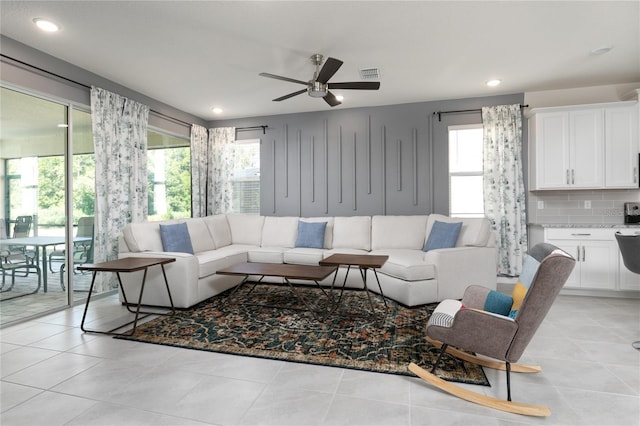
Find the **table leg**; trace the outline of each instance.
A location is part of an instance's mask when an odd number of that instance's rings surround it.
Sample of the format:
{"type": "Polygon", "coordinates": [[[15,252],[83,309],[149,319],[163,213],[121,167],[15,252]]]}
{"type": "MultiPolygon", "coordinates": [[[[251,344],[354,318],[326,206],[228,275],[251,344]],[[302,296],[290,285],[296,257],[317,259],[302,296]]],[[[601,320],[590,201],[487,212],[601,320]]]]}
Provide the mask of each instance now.
{"type": "Polygon", "coordinates": [[[95,282],[96,275],[98,271],[94,271],[85,308],[81,325],[81,331],[86,332],[114,335],[130,336],[134,334],[139,319],[143,319],[150,315],[175,315],[175,310],[164,267],[164,265],[160,265],[162,268],[165,281],[165,285],[168,292],[171,308],[171,313],[164,313],[144,311],[141,310],[142,300],[147,275],[148,267],[144,269],[140,291],[135,311],[131,310],[120,276],[120,272],[115,272],[118,280],[119,286],[122,292],[125,308],[131,313],[135,313],[135,318],[133,320],[107,331],[93,330],[84,329],[84,322],[95,282]],[[118,333],[114,331],[120,329],[130,324],[134,324],[129,333],[118,333]],[[139,316],[143,313],[143,317],[139,316]]]}
{"type": "Polygon", "coordinates": [[[363,283],[363,287],[369,301],[371,309],[373,315],[375,315],[375,308],[373,304],[373,301],[371,297],[370,292],[367,286],[367,276],[366,278],[368,268],[360,266],[359,268],[363,283]]]}
{"type": "Polygon", "coordinates": [[[41,246],[43,247],[36,247],[37,255],[39,249],[42,249],[42,268],[43,288],[43,292],[47,294],[47,269],[46,250],[46,246],[41,246]]]}

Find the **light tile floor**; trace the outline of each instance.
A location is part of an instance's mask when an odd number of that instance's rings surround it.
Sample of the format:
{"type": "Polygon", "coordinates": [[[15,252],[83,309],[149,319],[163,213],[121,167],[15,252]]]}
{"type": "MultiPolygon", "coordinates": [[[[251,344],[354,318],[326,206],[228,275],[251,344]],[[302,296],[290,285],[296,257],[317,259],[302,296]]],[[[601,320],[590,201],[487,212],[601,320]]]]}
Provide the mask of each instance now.
{"type": "MultiPolygon", "coordinates": [[[[551,406],[552,414],[549,418],[532,418],[496,411],[455,398],[431,387],[417,378],[221,354],[120,340],[101,335],[83,334],[79,328],[83,310],[81,306],[0,330],[1,352],[0,358],[1,388],[0,422],[3,426],[18,425],[297,425],[496,425],[509,426],[521,424],[569,425],[640,425],[640,352],[631,347],[631,341],[640,340],[640,300],[560,296],[521,361],[542,365],[543,372],[536,375],[511,374],[514,400],[551,406]]],[[[114,297],[108,297],[91,304],[88,327],[108,327],[124,322],[125,312],[114,297]]],[[[506,394],[504,373],[485,369],[492,387],[465,386],[503,399],[506,394]]]]}

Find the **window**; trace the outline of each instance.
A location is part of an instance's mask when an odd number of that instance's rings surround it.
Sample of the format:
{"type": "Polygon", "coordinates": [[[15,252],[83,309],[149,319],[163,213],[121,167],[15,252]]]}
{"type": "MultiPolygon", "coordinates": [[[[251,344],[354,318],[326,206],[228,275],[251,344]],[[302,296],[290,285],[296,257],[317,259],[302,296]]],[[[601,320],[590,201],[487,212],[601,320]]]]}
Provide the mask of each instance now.
{"type": "Polygon", "coordinates": [[[481,125],[471,125],[469,126],[453,126],[449,128],[449,173],[450,197],[449,214],[453,217],[484,217],[483,184],[483,131],[481,125]]]}
{"type": "Polygon", "coordinates": [[[232,211],[236,213],[260,214],[260,139],[252,139],[250,140],[239,140],[234,142],[234,168],[232,178],[231,177],[233,194],[232,207],[232,211]]]}
{"type": "Polygon", "coordinates": [[[148,153],[147,157],[148,177],[148,221],[187,218],[191,217],[191,197],[190,140],[168,134],[155,129],[148,129],[148,153]]]}

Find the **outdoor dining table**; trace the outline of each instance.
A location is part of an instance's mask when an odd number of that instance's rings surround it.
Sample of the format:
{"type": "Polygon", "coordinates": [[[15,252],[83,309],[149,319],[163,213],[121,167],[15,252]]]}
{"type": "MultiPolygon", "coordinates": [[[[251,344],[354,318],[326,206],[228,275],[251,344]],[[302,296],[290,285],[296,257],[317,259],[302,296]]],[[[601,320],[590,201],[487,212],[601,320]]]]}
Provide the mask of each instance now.
{"type": "MultiPolygon", "coordinates": [[[[7,239],[0,239],[0,245],[24,246],[35,247],[36,251],[36,257],[41,256],[41,266],[43,282],[43,291],[47,293],[47,259],[46,246],[56,246],[65,244],[65,236],[35,236],[33,237],[23,237],[7,239]]],[[[77,243],[87,242],[91,240],[91,237],[74,237],[74,244],[77,243]]]]}

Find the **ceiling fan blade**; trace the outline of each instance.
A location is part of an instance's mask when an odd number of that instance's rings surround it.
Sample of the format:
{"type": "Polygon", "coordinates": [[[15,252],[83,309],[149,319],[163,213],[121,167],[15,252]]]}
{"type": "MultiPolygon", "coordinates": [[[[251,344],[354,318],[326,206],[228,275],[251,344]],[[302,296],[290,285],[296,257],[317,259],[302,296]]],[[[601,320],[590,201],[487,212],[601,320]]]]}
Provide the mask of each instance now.
{"type": "Polygon", "coordinates": [[[304,89],[297,91],[272,100],[275,101],[280,101],[285,100],[292,97],[296,96],[303,93],[307,92],[307,89],[304,89]]]}
{"type": "Polygon", "coordinates": [[[380,86],[380,82],[341,82],[339,83],[329,83],[328,86],[329,89],[340,89],[361,90],[378,90],[380,86]]]}
{"type": "Polygon", "coordinates": [[[261,76],[275,79],[285,81],[302,84],[304,85],[308,85],[308,82],[303,81],[290,78],[276,75],[268,73],[260,73],[259,75],[261,76]]]}
{"type": "Polygon", "coordinates": [[[341,104],[341,100],[340,102],[331,92],[328,92],[323,98],[327,103],[328,104],[332,107],[336,106],[341,104]]]}
{"type": "Polygon", "coordinates": [[[318,74],[316,81],[321,83],[326,84],[331,77],[336,73],[341,66],[342,66],[343,62],[334,58],[329,57],[318,74]]]}

